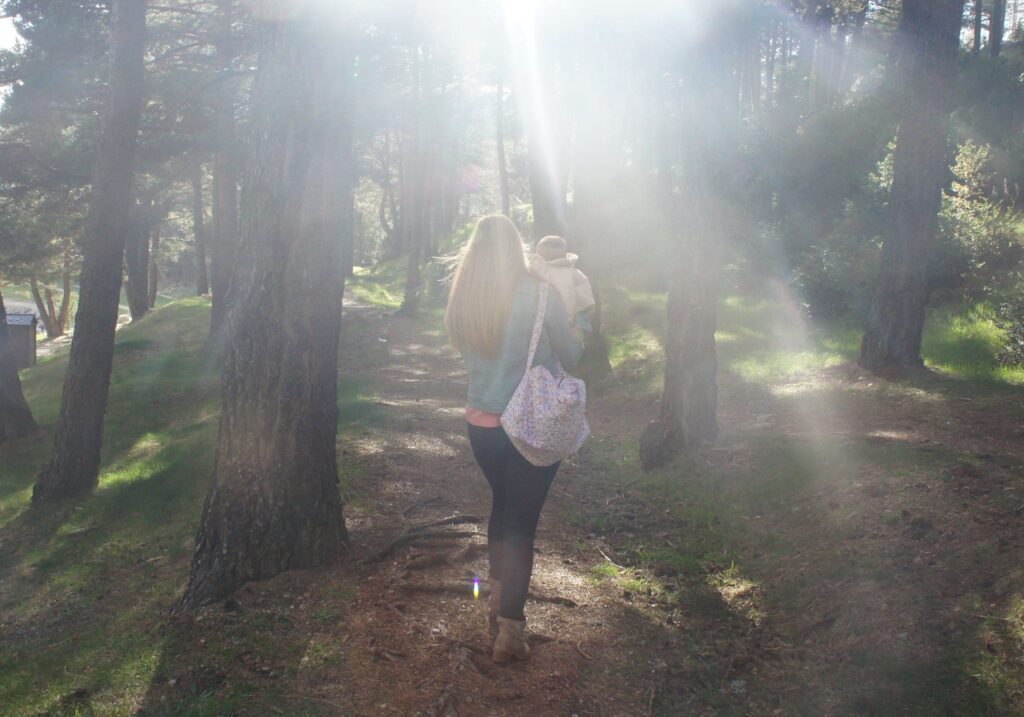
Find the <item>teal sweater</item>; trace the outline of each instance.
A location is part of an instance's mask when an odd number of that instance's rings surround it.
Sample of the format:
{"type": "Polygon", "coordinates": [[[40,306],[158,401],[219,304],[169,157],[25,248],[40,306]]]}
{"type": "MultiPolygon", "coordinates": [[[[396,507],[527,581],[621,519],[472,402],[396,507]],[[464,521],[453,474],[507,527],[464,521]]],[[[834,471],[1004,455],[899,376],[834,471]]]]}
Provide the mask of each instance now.
{"type": "MultiPolygon", "coordinates": [[[[530,341],[537,308],[539,282],[535,279],[526,275],[517,288],[506,323],[501,353],[494,357],[485,357],[468,348],[462,352],[468,375],[468,406],[485,412],[501,414],[525,373],[530,341]]],[[[544,326],[533,365],[543,365],[556,374],[559,361],[566,370],[574,368],[582,354],[583,346],[574,333],[557,292],[552,289],[549,293],[544,326]]]]}

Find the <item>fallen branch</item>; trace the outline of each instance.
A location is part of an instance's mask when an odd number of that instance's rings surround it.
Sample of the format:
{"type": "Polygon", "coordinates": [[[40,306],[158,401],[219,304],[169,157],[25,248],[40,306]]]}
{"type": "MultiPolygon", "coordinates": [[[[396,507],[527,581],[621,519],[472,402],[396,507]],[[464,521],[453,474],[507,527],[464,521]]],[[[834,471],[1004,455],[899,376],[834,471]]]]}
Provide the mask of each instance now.
{"type": "Polygon", "coordinates": [[[608,563],[621,570],[626,570],[625,567],[616,563],[604,552],[600,546],[597,546],[597,550],[608,563]]]}

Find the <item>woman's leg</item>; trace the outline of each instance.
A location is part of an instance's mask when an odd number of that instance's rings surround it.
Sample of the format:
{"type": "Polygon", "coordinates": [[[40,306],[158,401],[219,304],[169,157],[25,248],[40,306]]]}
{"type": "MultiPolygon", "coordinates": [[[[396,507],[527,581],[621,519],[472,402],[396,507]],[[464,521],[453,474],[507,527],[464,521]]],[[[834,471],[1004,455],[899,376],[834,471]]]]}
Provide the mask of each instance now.
{"type": "Polygon", "coordinates": [[[501,428],[485,428],[469,425],[469,439],[475,457],[492,491],[492,506],[487,528],[488,538],[489,580],[501,581],[503,566],[502,558],[504,535],[504,522],[506,498],[506,462],[503,455],[504,443],[509,441],[501,428]]]}
{"type": "Polygon", "coordinates": [[[505,619],[520,621],[525,619],[523,610],[529,588],[533,564],[534,542],[538,521],[548,492],[559,466],[537,467],[528,462],[517,450],[502,429],[505,448],[503,454],[505,461],[504,477],[507,485],[503,507],[504,513],[502,521],[504,536],[503,571],[500,577],[502,584],[500,615],[505,619]]]}

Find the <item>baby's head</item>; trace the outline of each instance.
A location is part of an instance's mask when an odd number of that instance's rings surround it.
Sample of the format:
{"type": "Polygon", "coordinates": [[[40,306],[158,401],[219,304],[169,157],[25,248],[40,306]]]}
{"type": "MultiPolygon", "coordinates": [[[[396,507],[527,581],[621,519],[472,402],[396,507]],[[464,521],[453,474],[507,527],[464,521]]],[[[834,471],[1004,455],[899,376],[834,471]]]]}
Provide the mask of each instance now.
{"type": "Polygon", "coordinates": [[[545,237],[538,242],[536,251],[538,255],[546,261],[550,261],[565,258],[568,251],[568,247],[566,241],[563,237],[551,235],[545,237]]]}

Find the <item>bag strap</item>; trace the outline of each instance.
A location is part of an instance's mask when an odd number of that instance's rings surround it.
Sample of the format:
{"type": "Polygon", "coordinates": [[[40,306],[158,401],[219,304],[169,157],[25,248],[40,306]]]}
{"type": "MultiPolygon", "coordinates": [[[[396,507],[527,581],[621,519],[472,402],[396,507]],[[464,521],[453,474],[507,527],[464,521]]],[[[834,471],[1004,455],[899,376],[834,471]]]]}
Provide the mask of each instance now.
{"type": "Polygon", "coordinates": [[[533,362],[543,328],[544,321],[550,286],[545,282],[541,282],[539,292],[538,304],[527,361],[526,372],[529,372],[533,365],[533,362]]]}

